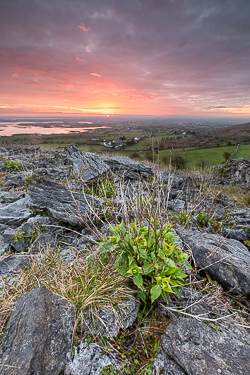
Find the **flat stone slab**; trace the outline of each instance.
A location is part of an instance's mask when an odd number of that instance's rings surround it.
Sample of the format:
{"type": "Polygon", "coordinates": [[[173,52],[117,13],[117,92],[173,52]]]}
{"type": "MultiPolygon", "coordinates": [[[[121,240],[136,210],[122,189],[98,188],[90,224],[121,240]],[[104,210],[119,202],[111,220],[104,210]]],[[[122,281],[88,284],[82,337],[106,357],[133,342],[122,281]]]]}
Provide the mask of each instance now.
{"type": "MultiPolygon", "coordinates": [[[[193,375],[211,375],[215,374],[228,375],[250,375],[250,342],[246,342],[226,329],[217,330],[204,323],[198,321],[194,319],[178,318],[168,325],[164,335],[162,336],[161,341],[162,348],[166,355],[170,358],[182,369],[184,374],[193,375]]],[[[180,371],[175,374],[181,374],[180,371]]]]}
{"type": "Polygon", "coordinates": [[[132,299],[128,299],[124,304],[124,306],[118,308],[117,313],[107,310],[101,309],[92,317],[91,311],[87,310],[83,313],[82,325],[83,323],[83,329],[90,333],[89,334],[94,336],[97,335],[108,337],[116,337],[118,333],[121,328],[125,329],[132,325],[136,318],[139,310],[140,303],[136,300],[132,299]]]}
{"type": "Polygon", "coordinates": [[[43,286],[18,297],[8,324],[2,343],[2,350],[3,354],[0,360],[0,375],[58,375],[65,369],[66,361],[66,355],[70,350],[72,342],[75,318],[74,306],[57,295],[50,292],[43,286]]]}
{"type": "Polygon", "coordinates": [[[90,211],[89,205],[98,206],[100,207],[103,201],[86,194],[72,192],[60,184],[49,180],[37,181],[35,179],[29,187],[28,192],[31,198],[30,206],[41,210],[46,209],[50,212],[52,216],[61,221],[69,223],[73,225],[84,224],[89,217],[90,211]]]}
{"type": "Polygon", "coordinates": [[[20,199],[15,202],[8,205],[2,208],[0,208],[0,223],[10,225],[20,225],[25,221],[32,216],[32,213],[28,207],[29,203],[30,205],[30,200],[29,196],[24,198],[20,199]]]}
{"type": "Polygon", "coordinates": [[[184,242],[191,250],[197,266],[207,272],[210,276],[221,284],[224,288],[237,294],[250,295],[250,254],[247,248],[239,241],[232,239],[228,239],[220,235],[196,232],[189,234],[187,230],[185,233],[181,234],[181,238],[184,242]]]}
{"type": "Polygon", "coordinates": [[[21,254],[19,255],[11,255],[5,256],[0,259],[0,278],[3,277],[5,278],[11,276],[16,273],[17,273],[19,269],[21,269],[25,268],[29,264],[31,260],[31,255],[21,254]]]}
{"type": "Polygon", "coordinates": [[[121,177],[133,179],[136,179],[141,177],[146,178],[153,176],[153,172],[151,168],[146,166],[143,164],[132,160],[128,157],[122,156],[119,156],[115,157],[111,157],[104,159],[105,163],[107,163],[111,168],[113,172],[121,177]]]}

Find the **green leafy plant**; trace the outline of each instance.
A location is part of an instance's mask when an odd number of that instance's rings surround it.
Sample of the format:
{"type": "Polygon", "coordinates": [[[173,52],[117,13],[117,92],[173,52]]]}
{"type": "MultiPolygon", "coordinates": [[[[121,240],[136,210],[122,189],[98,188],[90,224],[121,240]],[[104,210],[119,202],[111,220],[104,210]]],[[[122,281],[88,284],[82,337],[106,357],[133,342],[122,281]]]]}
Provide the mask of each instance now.
{"type": "Polygon", "coordinates": [[[113,374],[136,374],[138,375],[153,374],[154,366],[154,360],[158,350],[160,347],[160,336],[165,332],[166,326],[170,321],[166,319],[165,315],[161,313],[157,313],[151,306],[149,310],[146,305],[142,305],[136,320],[128,329],[120,331],[116,338],[111,338],[103,340],[105,338],[100,338],[100,344],[104,349],[104,351],[108,352],[112,350],[111,348],[115,348],[117,355],[117,359],[120,366],[119,370],[115,370],[112,366],[106,366],[101,373],[102,375],[113,374]]]}
{"type": "Polygon", "coordinates": [[[197,222],[200,227],[206,227],[211,226],[212,222],[212,218],[209,217],[208,213],[204,212],[202,212],[198,214],[197,218],[197,222]]]}
{"type": "Polygon", "coordinates": [[[25,183],[24,188],[27,188],[31,183],[32,179],[32,175],[30,175],[25,178],[25,183]]]}
{"type": "Polygon", "coordinates": [[[116,186],[112,180],[113,179],[109,179],[106,177],[101,177],[96,183],[91,186],[87,186],[84,190],[86,194],[94,195],[100,198],[106,199],[104,198],[110,198],[114,195],[116,188],[116,186]]]}
{"type": "Polygon", "coordinates": [[[5,167],[10,171],[16,171],[21,170],[21,163],[13,160],[2,158],[3,162],[3,166],[5,167]]]}
{"type": "Polygon", "coordinates": [[[23,241],[24,239],[23,235],[24,235],[25,232],[23,231],[17,230],[16,234],[11,237],[14,241],[14,242],[23,241]]]}
{"type": "MultiPolygon", "coordinates": [[[[167,301],[167,293],[175,293],[179,295],[178,286],[185,284],[185,279],[187,275],[182,272],[183,264],[188,260],[189,255],[181,251],[177,246],[175,240],[176,239],[171,232],[171,226],[161,225],[161,221],[151,218],[149,224],[149,228],[143,225],[138,227],[136,221],[127,225],[123,222],[117,225],[113,229],[113,235],[101,242],[103,246],[101,253],[106,256],[110,253],[115,253],[116,257],[115,262],[115,266],[118,272],[123,276],[130,276],[138,290],[138,294],[145,304],[151,296],[151,303],[161,295],[167,301]]],[[[190,263],[185,263],[187,267],[191,268],[190,263]]]]}
{"type": "Polygon", "coordinates": [[[182,212],[178,214],[180,215],[174,215],[172,218],[173,222],[176,222],[182,225],[184,225],[192,221],[192,218],[190,214],[185,211],[182,212]]]}

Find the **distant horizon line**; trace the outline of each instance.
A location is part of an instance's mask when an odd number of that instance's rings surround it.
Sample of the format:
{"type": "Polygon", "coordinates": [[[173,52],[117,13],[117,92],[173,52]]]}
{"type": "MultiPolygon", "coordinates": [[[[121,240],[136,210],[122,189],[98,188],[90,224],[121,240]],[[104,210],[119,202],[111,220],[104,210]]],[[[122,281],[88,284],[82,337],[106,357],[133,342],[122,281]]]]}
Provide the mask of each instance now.
{"type": "Polygon", "coordinates": [[[0,114],[0,119],[3,118],[49,118],[54,117],[52,118],[73,117],[77,118],[88,117],[104,117],[108,119],[114,117],[121,117],[119,116],[128,117],[180,117],[184,117],[211,118],[249,118],[250,120],[250,115],[185,115],[181,114],[169,115],[161,115],[139,114],[86,114],[79,114],[66,113],[62,114],[47,114],[41,115],[43,114],[35,115],[36,114],[18,115],[13,114],[11,115],[4,115],[0,114]]]}

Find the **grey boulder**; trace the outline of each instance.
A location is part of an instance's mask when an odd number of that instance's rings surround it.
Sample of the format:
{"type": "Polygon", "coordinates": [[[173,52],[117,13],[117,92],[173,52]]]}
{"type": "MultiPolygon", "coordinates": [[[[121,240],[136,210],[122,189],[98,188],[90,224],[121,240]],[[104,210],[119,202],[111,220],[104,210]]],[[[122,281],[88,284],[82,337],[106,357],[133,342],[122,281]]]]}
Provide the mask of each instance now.
{"type": "Polygon", "coordinates": [[[50,292],[43,286],[18,297],[8,324],[2,343],[2,357],[0,360],[0,371],[1,375],[57,375],[65,369],[66,361],[66,356],[71,347],[75,320],[74,306],[60,297],[50,292]]]}
{"type": "Polygon", "coordinates": [[[56,245],[56,237],[53,233],[47,232],[40,234],[35,240],[31,246],[29,250],[29,253],[33,254],[38,252],[43,249],[43,250],[47,250],[49,248],[51,249],[55,247],[56,245]]]}
{"type": "Polygon", "coordinates": [[[84,152],[79,149],[74,143],[66,145],[66,154],[68,159],[73,162],[73,170],[75,174],[80,175],[85,182],[89,182],[94,180],[106,173],[110,170],[110,167],[97,155],[93,153],[84,152]]]}
{"type": "Polygon", "coordinates": [[[73,361],[67,365],[66,369],[65,374],[70,375],[68,374],[81,375],[99,375],[103,369],[103,368],[107,366],[112,365],[114,369],[119,369],[119,364],[114,354],[109,352],[105,352],[103,348],[96,343],[92,343],[89,345],[85,342],[81,343],[79,348],[75,348],[75,355],[73,361]]]}
{"type": "Polygon", "coordinates": [[[132,325],[136,318],[139,310],[139,302],[134,299],[128,299],[124,304],[124,306],[118,308],[118,310],[111,311],[107,309],[99,309],[93,316],[90,311],[86,310],[83,314],[82,325],[83,323],[83,330],[88,332],[92,335],[99,335],[107,337],[116,337],[118,333],[121,328],[125,329],[132,325]]]}
{"type": "Polygon", "coordinates": [[[123,156],[119,156],[115,157],[111,157],[104,159],[105,163],[107,163],[111,168],[113,172],[121,177],[132,179],[136,179],[141,177],[146,178],[153,176],[153,172],[151,168],[144,165],[144,164],[134,161],[127,157],[123,156]]]}
{"type": "Polygon", "coordinates": [[[6,277],[4,278],[11,276],[16,273],[17,273],[19,269],[22,269],[26,267],[30,263],[31,259],[32,258],[28,255],[23,255],[19,254],[21,255],[12,255],[4,256],[4,257],[0,259],[0,277],[6,277]]]}
{"type": "Polygon", "coordinates": [[[16,225],[16,226],[20,225],[25,221],[32,216],[32,213],[28,207],[29,203],[30,205],[30,200],[29,196],[24,198],[20,199],[15,202],[8,205],[6,207],[0,208],[0,223],[11,225],[16,225]]]}
{"type": "MultiPolygon", "coordinates": [[[[161,341],[162,348],[166,355],[174,361],[182,369],[184,374],[193,375],[210,375],[214,374],[229,375],[250,375],[250,343],[243,340],[226,329],[220,330],[215,329],[206,324],[193,319],[179,318],[168,325],[164,335],[162,336],[161,341]]],[[[172,374],[181,374],[181,372],[173,372],[172,374]]]]}
{"type": "Polygon", "coordinates": [[[181,234],[181,237],[184,242],[191,250],[197,267],[204,270],[206,272],[214,279],[220,283],[226,290],[229,290],[237,294],[250,295],[250,254],[247,248],[240,242],[232,239],[228,239],[216,234],[201,233],[197,232],[192,234],[186,232],[181,234]]]}
{"type": "Polygon", "coordinates": [[[29,187],[28,192],[31,198],[31,206],[41,210],[47,209],[56,219],[75,225],[80,224],[84,224],[89,217],[91,211],[89,207],[91,205],[96,207],[100,207],[103,200],[84,194],[73,192],[67,189],[62,185],[49,180],[43,180],[41,181],[34,181],[29,187]]]}
{"type": "Polygon", "coordinates": [[[186,375],[186,374],[183,370],[175,361],[171,359],[164,353],[162,349],[158,349],[156,357],[154,361],[154,366],[153,375],[186,375]]]}

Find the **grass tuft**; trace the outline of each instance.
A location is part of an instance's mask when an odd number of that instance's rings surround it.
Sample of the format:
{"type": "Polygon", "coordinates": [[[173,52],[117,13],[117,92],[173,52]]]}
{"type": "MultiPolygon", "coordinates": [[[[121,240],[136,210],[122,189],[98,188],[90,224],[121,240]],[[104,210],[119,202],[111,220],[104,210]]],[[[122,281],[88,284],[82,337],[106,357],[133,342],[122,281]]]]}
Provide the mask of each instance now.
{"type": "Polygon", "coordinates": [[[92,255],[78,258],[70,265],[66,262],[56,250],[48,250],[41,256],[33,257],[30,265],[18,274],[18,280],[12,285],[5,284],[1,293],[0,300],[0,339],[3,334],[5,327],[18,296],[23,293],[28,292],[43,285],[53,293],[60,295],[76,307],[76,325],[80,321],[83,310],[87,308],[112,308],[114,304],[120,305],[123,301],[133,294],[133,291],[127,286],[125,278],[118,274],[114,266],[114,260],[112,257],[106,264],[102,264],[97,253],[92,253],[92,255]]]}

